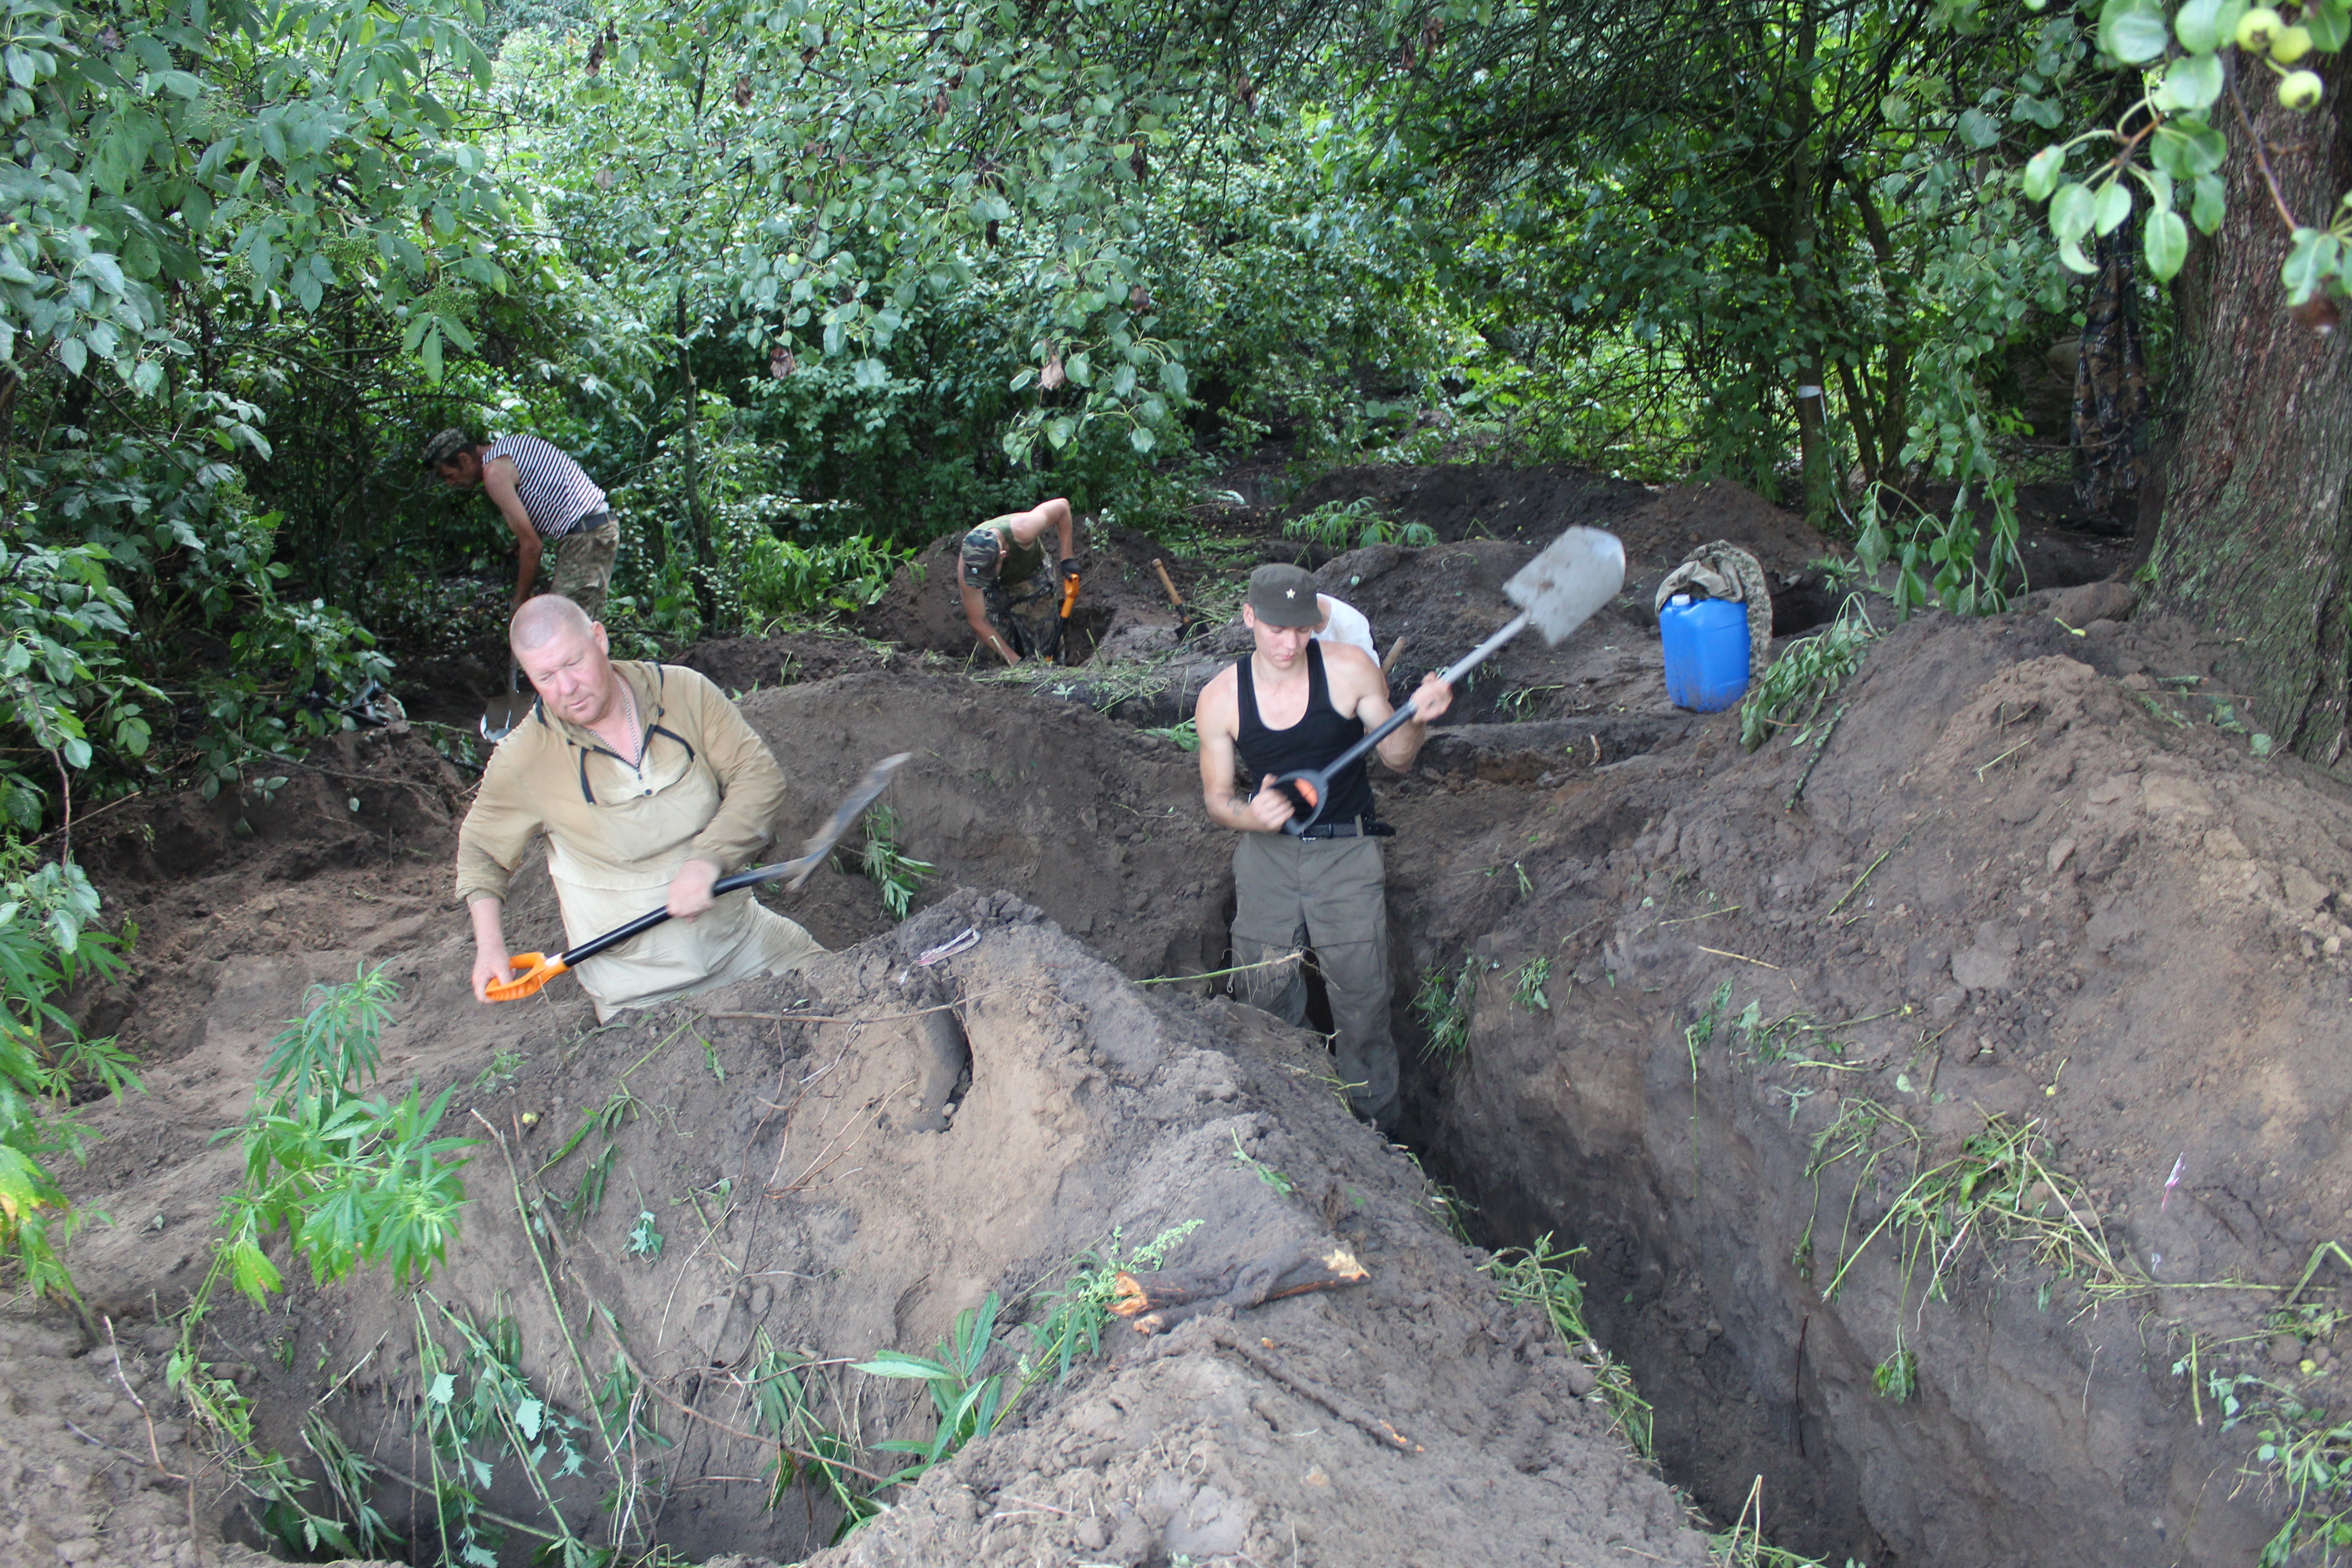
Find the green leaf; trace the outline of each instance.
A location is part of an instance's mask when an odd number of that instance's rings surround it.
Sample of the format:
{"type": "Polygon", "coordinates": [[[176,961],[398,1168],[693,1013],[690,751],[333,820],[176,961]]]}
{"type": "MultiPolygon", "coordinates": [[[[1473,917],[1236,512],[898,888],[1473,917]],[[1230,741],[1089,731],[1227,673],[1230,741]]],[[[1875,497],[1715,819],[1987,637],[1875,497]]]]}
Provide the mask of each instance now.
{"type": "Polygon", "coordinates": [[[2189,56],[2172,61],[2155,100],[2159,110],[2194,111],[2204,110],[2218,100],[2223,88],[2223,66],[2219,55],[2209,53],[2189,56]]]}
{"type": "Polygon", "coordinates": [[[2168,281],[2179,273],[2186,259],[2189,243],[2187,224],[2177,212],[2167,209],[2154,213],[2147,224],[2144,238],[2144,247],[2149,270],[2159,281],[2168,281]]]}
{"type": "Polygon", "coordinates": [[[2142,64],[2164,55],[2172,37],[2166,15],[2158,0],[2106,0],[2098,28],[2099,48],[2127,65],[2142,64]]]}
{"type": "Polygon", "coordinates": [[[2076,238],[2062,239],[2057,247],[2061,263],[2077,274],[2086,276],[2095,274],[2098,269],[2084,254],[2076,238]]]}
{"type": "Polygon", "coordinates": [[[1139,425],[1129,427],[1129,437],[1131,446],[1138,453],[1150,453],[1156,445],[1156,436],[1149,427],[1139,425]]]}
{"type": "Polygon", "coordinates": [[[2342,268],[2343,242],[2328,232],[2306,226],[2296,229],[2291,238],[2289,254],[2282,268],[2283,279],[2289,291],[2289,303],[2298,305],[2306,302],[2329,278],[2338,275],[2342,268]]]}
{"type": "Polygon", "coordinates": [[[2096,232],[2103,237],[2111,233],[2129,217],[2132,208],[2132,195],[2129,187],[2122,179],[2116,179],[2102,187],[2096,197],[2094,220],[2096,232]]]}
{"type": "Polygon", "coordinates": [[[257,1305],[264,1301],[268,1292],[280,1289],[283,1276],[252,1239],[239,1239],[229,1247],[232,1283],[257,1305]]]}
{"type": "Polygon", "coordinates": [[[2049,216],[2052,232],[2063,244],[2077,242],[2090,231],[2095,215],[2096,198],[2086,184],[2071,183],[2059,188],[2051,201],[2049,216]]]}
{"type": "Polygon", "coordinates": [[[430,383],[437,387],[443,379],[442,337],[438,323],[435,322],[427,327],[419,345],[419,357],[430,383]]]}
{"type": "Polygon", "coordinates": [[[2024,171],[2023,188],[2030,200],[2042,201],[2050,196],[2063,168],[2067,149],[2061,144],[2043,148],[2030,160],[2024,171]]]}
{"type": "Polygon", "coordinates": [[[2182,47],[2193,55],[2209,55],[2219,47],[2225,36],[2220,21],[2221,0],[2186,0],[2173,18],[2174,31],[2182,47]]]}
{"type": "Polygon", "coordinates": [[[2344,0],[2312,0],[2304,6],[2302,24],[2309,34],[2316,49],[2327,52],[2342,51],[2352,39],[2352,6],[2344,0]]]}
{"type": "Polygon", "coordinates": [[[2217,231],[2225,212],[2224,185],[2219,176],[2209,174],[2196,177],[2193,189],[2191,211],[2192,219],[2200,232],[2210,235],[2217,231]]]}
{"type": "Polygon", "coordinates": [[[445,1371],[437,1373],[434,1378],[426,1392],[426,1397],[433,1403],[446,1406],[453,1401],[456,1389],[456,1381],[453,1374],[445,1371]]]}
{"type": "Polygon", "coordinates": [[[1999,127],[1981,109],[1970,108],[1958,117],[1957,128],[1961,137],[1970,147],[1981,150],[1995,145],[2000,138],[1999,127]]]}

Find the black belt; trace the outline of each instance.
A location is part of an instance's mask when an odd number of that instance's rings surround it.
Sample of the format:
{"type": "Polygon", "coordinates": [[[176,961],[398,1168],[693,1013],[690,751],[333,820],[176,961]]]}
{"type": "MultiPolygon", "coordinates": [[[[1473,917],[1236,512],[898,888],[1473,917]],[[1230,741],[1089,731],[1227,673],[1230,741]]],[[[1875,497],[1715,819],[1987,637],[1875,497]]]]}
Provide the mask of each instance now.
{"type": "Polygon", "coordinates": [[[1365,817],[1357,817],[1342,822],[1319,822],[1302,829],[1297,837],[1306,839],[1394,837],[1395,830],[1391,826],[1365,817]]]}

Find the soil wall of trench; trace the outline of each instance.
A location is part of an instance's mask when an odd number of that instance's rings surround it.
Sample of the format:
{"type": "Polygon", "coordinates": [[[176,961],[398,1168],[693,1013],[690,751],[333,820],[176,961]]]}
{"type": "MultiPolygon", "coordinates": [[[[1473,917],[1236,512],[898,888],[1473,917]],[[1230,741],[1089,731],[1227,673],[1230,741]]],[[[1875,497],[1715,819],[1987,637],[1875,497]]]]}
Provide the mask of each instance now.
{"type": "MultiPolygon", "coordinates": [[[[2352,810],[2339,781],[2256,752],[2230,709],[2221,651],[2174,627],[2102,625],[2087,640],[2023,615],[1989,623],[1916,622],[1881,643],[1847,692],[1844,721],[1793,805],[1811,748],[1740,752],[1731,714],[1706,721],[1691,743],[1598,769],[1455,843],[1410,847],[1394,891],[1418,967],[1472,961],[1479,978],[1465,1056],[1419,1068],[1412,1140],[1471,1208],[1483,1241],[1583,1246],[1593,1325],[1657,1406],[1656,1447],[1668,1475],[1727,1521],[1760,1476],[1768,1533],[1826,1561],[1913,1565],[2253,1563],[2280,1524],[2280,1500],[2244,1475],[2257,1437],[2197,1407],[2177,1367],[2198,1335],[2206,1375],[2253,1373],[2316,1405],[2337,1397],[2326,1336],[2280,1332],[2274,1312],[2315,1248],[2342,1233],[2351,1184],[2338,891],[2352,886],[2352,810]],[[1924,1251],[1885,1216],[1915,1173],[1963,1155],[1972,1136],[2030,1125],[2032,1147],[2116,1264],[2106,1290],[1993,1213],[1924,1251]],[[1916,1359],[1916,1393],[1886,1398],[1873,1373],[1906,1350],[1916,1359]],[[1543,1006],[1513,996],[1536,959],[1553,963],[1543,1006]]],[[[2341,1307],[2345,1276],[2329,1266],[2299,1300],[2341,1307]]]]}

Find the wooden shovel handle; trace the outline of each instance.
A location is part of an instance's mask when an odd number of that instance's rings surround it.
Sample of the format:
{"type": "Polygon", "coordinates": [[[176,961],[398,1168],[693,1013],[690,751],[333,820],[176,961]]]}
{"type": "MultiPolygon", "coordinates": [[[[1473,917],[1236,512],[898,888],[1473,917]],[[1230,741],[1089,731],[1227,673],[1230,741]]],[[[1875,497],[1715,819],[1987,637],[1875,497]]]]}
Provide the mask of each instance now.
{"type": "Polygon", "coordinates": [[[1152,568],[1159,577],[1173,605],[1181,611],[1184,607],[1182,600],[1160,560],[1155,558],[1151,563],[1152,568]]]}

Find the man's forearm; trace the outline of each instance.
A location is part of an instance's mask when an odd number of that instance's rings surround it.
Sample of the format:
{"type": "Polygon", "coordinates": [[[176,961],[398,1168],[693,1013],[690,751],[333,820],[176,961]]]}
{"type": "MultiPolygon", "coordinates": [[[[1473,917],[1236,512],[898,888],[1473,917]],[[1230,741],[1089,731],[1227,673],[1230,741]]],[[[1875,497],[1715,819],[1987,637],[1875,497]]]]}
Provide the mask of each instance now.
{"type": "Polygon", "coordinates": [[[470,900],[467,906],[477,949],[494,949],[503,953],[505,947],[502,921],[503,901],[497,898],[484,896],[470,900]]]}
{"type": "Polygon", "coordinates": [[[518,606],[530,597],[532,586],[536,581],[543,552],[535,542],[520,546],[518,552],[518,570],[515,600],[518,606]]]}

